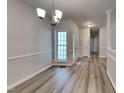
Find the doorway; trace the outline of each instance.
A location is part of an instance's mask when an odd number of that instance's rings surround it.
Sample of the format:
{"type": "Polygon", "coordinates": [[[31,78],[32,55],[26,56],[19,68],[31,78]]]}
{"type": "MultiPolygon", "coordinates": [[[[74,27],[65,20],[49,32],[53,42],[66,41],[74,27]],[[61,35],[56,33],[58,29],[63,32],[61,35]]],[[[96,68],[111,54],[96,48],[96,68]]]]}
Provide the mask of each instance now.
{"type": "Polygon", "coordinates": [[[94,30],[90,29],[90,55],[91,57],[94,56],[98,57],[99,53],[99,31],[98,30],[94,30]]]}

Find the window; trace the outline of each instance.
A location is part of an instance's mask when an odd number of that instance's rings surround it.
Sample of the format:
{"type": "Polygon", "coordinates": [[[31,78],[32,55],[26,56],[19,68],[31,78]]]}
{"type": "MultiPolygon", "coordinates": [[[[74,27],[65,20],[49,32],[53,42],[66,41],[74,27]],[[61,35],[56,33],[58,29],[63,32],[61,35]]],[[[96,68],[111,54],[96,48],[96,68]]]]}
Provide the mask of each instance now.
{"type": "Polygon", "coordinates": [[[60,31],[56,31],[56,60],[66,60],[67,58],[67,32],[60,31]]]}

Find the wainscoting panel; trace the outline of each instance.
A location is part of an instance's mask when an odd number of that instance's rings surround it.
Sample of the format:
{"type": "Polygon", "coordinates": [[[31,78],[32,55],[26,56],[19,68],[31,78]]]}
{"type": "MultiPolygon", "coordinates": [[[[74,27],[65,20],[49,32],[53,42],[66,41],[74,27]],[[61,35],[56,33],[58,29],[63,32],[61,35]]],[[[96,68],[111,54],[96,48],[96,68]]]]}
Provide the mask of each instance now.
{"type": "Polygon", "coordinates": [[[26,80],[27,80],[32,77],[39,73],[45,69],[49,68],[51,66],[52,56],[52,51],[50,50],[46,51],[43,51],[29,54],[19,55],[21,56],[9,57],[8,60],[8,65],[7,63],[8,69],[7,68],[8,72],[8,77],[7,75],[8,79],[8,84],[7,84],[9,89],[18,85],[22,83],[26,80]]]}
{"type": "Polygon", "coordinates": [[[116,87],[116,50],[108,49],[107,50],[107,73],[110,79],[115,90],[117,89],[115,89],[116,87]]]}

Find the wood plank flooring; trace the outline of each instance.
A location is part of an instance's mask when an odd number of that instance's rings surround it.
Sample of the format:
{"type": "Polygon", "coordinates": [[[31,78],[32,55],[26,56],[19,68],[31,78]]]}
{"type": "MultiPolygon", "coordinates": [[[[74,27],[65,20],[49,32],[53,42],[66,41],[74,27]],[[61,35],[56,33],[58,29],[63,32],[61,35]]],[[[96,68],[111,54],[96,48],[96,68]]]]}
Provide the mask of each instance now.
{"type": "Polygon", "coordinates": [[[80,58],[80,60],[73,65],[74,66],[64,68],[60,67],[53,67],[46,71],[42,73],[36,78],[29,82],[16,87],[15,90],[8,91],[8,93],[115,93],[115,92],[107,75],[106,70],[105,60],[101,59],[99,59],[94,57],[90,59],[88,58],[80,58]]]}

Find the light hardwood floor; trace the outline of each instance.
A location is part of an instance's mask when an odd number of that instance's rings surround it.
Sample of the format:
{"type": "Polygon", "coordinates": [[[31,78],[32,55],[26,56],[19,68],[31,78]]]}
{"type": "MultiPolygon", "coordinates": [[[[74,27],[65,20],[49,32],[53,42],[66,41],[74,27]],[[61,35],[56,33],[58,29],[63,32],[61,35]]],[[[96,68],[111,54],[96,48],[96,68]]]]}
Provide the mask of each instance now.
{"type": "Polygon", "coordinates": [[[70,67],[52,67],[46,71],[45,71],[29,81],[28,81],[23,84],[16,87],[15,86],[15,90],[8,91],[8,93],[115,93],[115,92],[111,84],[106,72],[106,60],[95,58],[97,57],[95,57],[89,58],[79,58],[81,59],[72,66],[70,67]]]}

